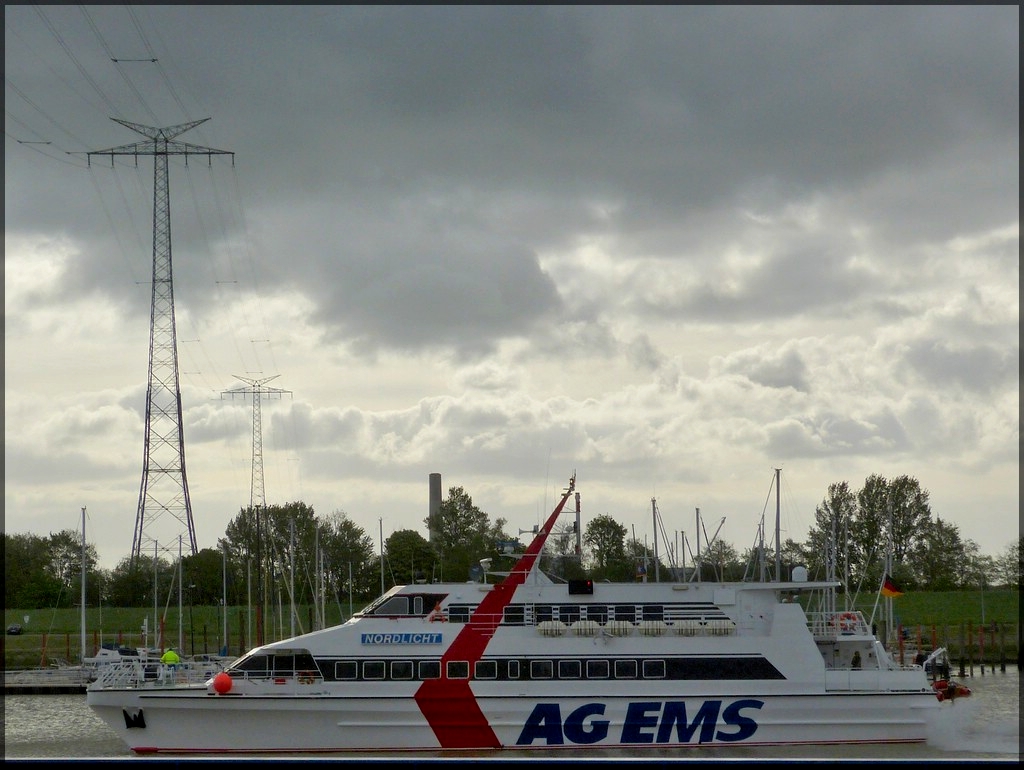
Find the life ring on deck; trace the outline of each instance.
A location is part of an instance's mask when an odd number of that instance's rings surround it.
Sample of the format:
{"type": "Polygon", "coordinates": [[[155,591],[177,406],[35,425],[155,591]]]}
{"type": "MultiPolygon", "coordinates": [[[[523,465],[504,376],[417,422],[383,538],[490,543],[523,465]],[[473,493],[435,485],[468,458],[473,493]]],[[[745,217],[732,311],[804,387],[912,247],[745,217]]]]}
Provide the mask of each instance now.
{"type": "Polygon", "coordinates": [[[856,614],[852,612],[844,612],[837,616],[837,624],[841,632],[853,632],[858,622],[858,618],[856,614]]]}

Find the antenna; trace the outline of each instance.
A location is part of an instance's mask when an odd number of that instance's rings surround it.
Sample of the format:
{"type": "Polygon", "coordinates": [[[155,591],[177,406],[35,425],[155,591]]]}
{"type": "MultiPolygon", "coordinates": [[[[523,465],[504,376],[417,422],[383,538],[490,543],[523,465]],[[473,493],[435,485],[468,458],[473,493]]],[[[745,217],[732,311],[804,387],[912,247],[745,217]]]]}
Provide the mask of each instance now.
{"type": "MultiPolygon", "coordinates": [[[[206,118],[164,128],[151,127],[113,118],[116,122],[144,136],[149,140],[86,153],[90,166],[92,156],[110,156],[112,168],[115,156],[134,156],[137,165],[139,155],[154,157],[152,279],[148,377],[143,467],[129,570],[133,572],[144,542],[158,543],[156,536],[149,533],[166,513],[186,528],[192,555],[197,553],[195,531],[187,483],[174,306],[171,249],[171,231],[168,156],[206,155],[212,166],[212,154],[226,154],[234,157],[234,153],[175,141],[175,137],[210,119],[206,118]]],[[[162,542],[173,542],[172,538],[161,535],[162,542]]]]}

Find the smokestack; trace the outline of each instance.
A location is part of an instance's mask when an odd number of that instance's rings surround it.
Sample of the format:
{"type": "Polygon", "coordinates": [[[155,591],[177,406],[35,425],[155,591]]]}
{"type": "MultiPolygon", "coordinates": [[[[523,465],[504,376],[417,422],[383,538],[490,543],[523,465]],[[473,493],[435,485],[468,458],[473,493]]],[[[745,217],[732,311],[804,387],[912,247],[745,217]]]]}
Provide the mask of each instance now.
{"type": "Polygon", "coordinates": [[[439,511],[442,499],[442,485],[440,473],[431,473],[429,476],[429,497],[428,520],[428,542],[435,542],[434,532],[432,524],[436,515],[439,511]]]}

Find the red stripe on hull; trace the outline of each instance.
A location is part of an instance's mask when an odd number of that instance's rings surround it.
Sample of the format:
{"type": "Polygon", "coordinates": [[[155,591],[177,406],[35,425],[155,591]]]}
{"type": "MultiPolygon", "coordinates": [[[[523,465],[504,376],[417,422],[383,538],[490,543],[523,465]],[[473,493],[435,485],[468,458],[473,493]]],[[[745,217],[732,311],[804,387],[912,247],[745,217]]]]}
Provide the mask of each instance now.
{"type": "Polygon", "coordinates": [[[505,579],[486,594],[468,622],[452,642],[441,660],[441,679],[425,681],[413,697],[443,749],[497,748],[501,745],[480,708],[467,679],[447,679],[447,663],[454,660],[468,662],[470,676],[476,662],[481,658],[503,615],[504,608],[509,604],[517,587],[522,585],[537,559],[552,528],[575,486],[575,475],[570,481],[569,487],[541,530],[505,579]]]}

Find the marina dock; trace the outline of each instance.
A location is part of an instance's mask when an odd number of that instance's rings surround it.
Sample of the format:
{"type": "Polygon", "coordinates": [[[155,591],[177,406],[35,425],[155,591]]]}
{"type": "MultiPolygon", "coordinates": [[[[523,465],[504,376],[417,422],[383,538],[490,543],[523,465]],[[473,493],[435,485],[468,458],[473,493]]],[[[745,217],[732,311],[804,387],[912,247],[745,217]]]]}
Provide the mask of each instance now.
{"type": "Polygon", "coordinates": [[[79,669],[62,669],[57,667],[46,669],[29,669],[4,672],[5,695],[30,694],[84,694],[94,676],[93,672],[79,669]]]}

